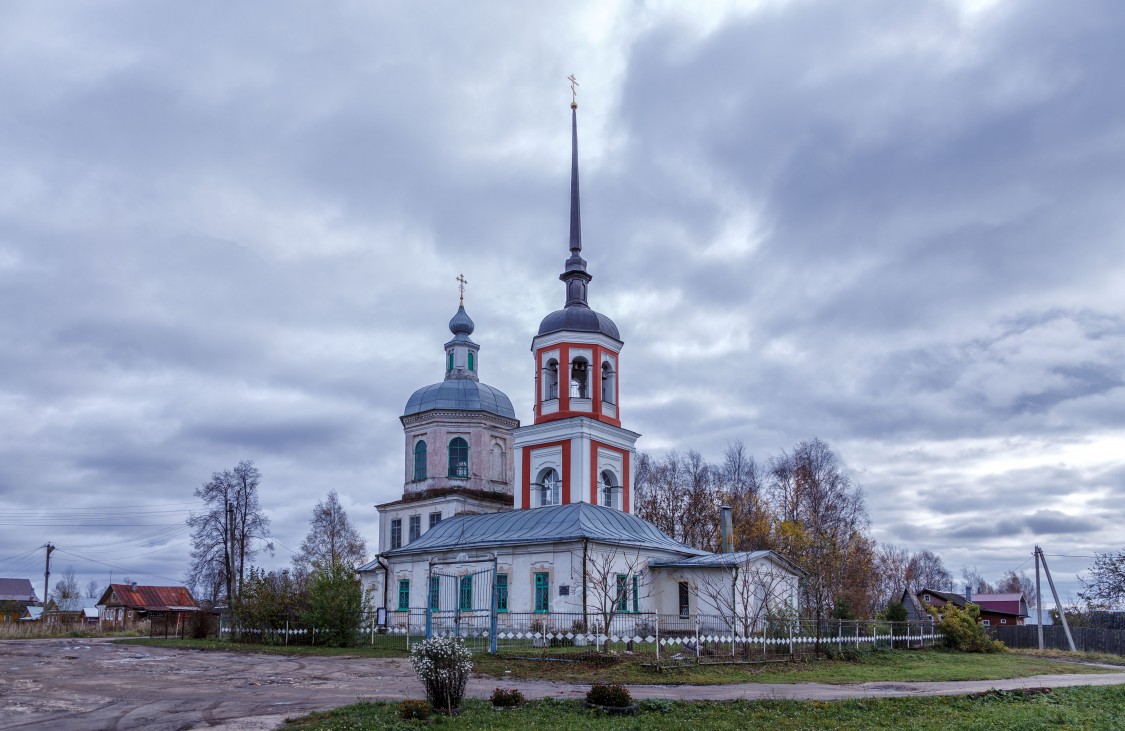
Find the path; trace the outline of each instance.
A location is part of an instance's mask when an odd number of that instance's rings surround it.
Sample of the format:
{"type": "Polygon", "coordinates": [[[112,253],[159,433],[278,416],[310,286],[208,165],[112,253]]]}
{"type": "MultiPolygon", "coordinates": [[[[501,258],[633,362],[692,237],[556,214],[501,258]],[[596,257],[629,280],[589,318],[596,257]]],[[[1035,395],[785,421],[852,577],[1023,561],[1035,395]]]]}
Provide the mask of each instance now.
{"type": "MultiPolygon", "coordinates": [[[[200,728],[240,731],[272,730],[287,717],[352,703],[358,699],[395,700],[424,695],[406,659],[343,658],[187,651],[117,644],[104,640],[61,639],[0,641],[0,729],[48,729],[64,731],[102,731],[106,729],[148,729],[160,731],[200,728]]],[[[1125,671],[1102,675],[1048,675],[1009,680],[919,683],[880,682],[846,686],[821,684],[634,685],[629,688],[636,698],[704,699],[821,699],[967,694],[994,688],[1125,684],[1125,671]]],[[[517,686],[529,697],[582,698],[588,686],[542,681],[506,681],[484,677],[471,679],[467,694],[474,698],[487,698],[496,685],[517,686]]]]}

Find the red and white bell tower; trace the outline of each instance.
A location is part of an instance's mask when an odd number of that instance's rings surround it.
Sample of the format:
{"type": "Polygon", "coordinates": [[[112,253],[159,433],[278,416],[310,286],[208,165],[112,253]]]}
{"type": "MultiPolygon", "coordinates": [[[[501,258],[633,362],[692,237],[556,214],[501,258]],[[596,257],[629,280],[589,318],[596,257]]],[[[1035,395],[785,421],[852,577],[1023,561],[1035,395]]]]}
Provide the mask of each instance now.
{"type": "Polygon", "coordinates": [[[582,253],[576,119],[577,104],[572,103],[572,153],[570,255],[560,276],[566,287],[565,307],[546,316],[532,342],[535,378],[535,403],[533,424],[516,429],[512,437],[515,454],[515,506],[516,510],[579,502],[603,505],[632,512],[632,470],[635,459],[635,444],[640,435],[622,428],[619,395],[620,354],[623,344],[614,321],[590,308],[586,300],[590,279],[582,253]]]}

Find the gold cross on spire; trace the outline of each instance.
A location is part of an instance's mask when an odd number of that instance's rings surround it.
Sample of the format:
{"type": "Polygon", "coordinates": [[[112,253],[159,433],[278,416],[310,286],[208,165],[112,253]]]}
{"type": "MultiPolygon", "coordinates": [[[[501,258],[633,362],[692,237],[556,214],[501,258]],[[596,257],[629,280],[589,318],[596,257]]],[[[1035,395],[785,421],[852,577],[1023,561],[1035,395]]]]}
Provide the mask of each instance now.
{"type": "Polygon", "coordinates": [[[572,74],[566,78],[570,81],[572,94],[572,109],[577,109],[576,96],[576,90],[579,85],[575,77],[576,76],[572,74]]]}
{"type": "Polygon", "coordinates": [[[463,306],[464,302],[464,292],[467,281],[464,277],[463,274],[459,274],[456,279],[459,283],[460,301],[460,305],[463,306]]]}

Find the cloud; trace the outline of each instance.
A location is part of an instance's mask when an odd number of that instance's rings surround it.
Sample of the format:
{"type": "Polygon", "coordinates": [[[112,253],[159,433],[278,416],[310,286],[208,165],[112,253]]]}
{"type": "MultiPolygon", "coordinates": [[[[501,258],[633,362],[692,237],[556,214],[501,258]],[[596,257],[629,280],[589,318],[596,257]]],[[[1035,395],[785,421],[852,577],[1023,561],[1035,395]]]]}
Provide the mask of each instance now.
{"type": "MultiPolygon", "coordinates": [[[[803,3],[686,7],[589,4],[552,9],[280,4],[161,6],[124,1],[108,9],[10,7],[0,28],[0,311],[0,505],[47,510],[43,495],[81,507],[185,500],[213,472],[255,458],[279,544],[296,547],[314,504],[333,488],[373,543],[376,504],[397,496],[404,471],[399,412],[412,390],[439,379],[457,273],[466,274],[484,380],[508,393],[523,421],[530,420],[528,343],[541,317],[563,303],[559,274],[566,253],[569,73],[578,73],[584,233],[594,307],[614,318],[623,333],[622,414],[645,450],[697,449],[716,459],[729,439],[742,438],[760,460],[814,434],[833,444],[865,487],[877,537],[999,572],[1025,559],[1028,543],[1042,536],[1076,554],[1119,544],[1125,301],[1120,240],[1123,98],[1113,93],[1122,63],[1123,10],[1105,1],[1073,14],[1048,3],[909,4],[872,0],[838,5],[803,3]]],[[[15,530],[0,537],[0,556],[20,554],[45,538],[15,530]]],[[[94,545],[128,537],[114,530],[53,537],[57,544],[94,545]]],[[[164,551],[154,573],[181,575],[183,546],[164,551]]],[[[106,553],[140,569],[148,559],[106,553]]]]}

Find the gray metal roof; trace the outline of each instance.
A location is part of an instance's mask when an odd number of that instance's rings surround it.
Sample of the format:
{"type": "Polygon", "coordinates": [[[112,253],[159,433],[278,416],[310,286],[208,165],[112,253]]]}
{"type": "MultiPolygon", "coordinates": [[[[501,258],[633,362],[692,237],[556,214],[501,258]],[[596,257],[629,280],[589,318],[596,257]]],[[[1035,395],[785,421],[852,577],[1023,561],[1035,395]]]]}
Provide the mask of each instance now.
{"type": "Polygon", "coordinates": [[[585,539],[610,544],[677,552],[688,556],[701,555],[707,552],[674,541],[649,522],[616,509],[579,502],[567,505],[466,516],[458,516],[443,521],[406,546],[385,552],[384,557],[428,552],[561,542],[585,539]]]}
{"type": "Polygon", "coordinates": [[[801,568],[785,557],[771,550],[759,550],[724,553],[709,553],[705,555],[682,559],[651,562],[651,567],[670,568],[732,568],[763,559],[771,560],[782,564],[794,573],[800,576],[808,575],[801,568]]]}
{"type": "Polygon", "coordinates": [[[484,411],[512,419],[516,418],[513,406],[509,398],[500,390],[471,379],[451,379],[421,388],[414,392],[409,399],[404,410],[404,417],[435,409],[444,409],[468,411],[484,411]]]}
{"type": "Polygon", "coordinates": [[[559,331],[573,331],[602,333],[616,340],[621,340],[618,328],[610,318],[585,306],[571,306],[551,313],[543,319],[538,331],[538,335],[543,335],[559,331]]]}
{"type": "Polygon", "coordinates": [[[29,601],[37,601],[37,599],[31,581],[25,578],[0,578],[0,600],[29,601]]]}

